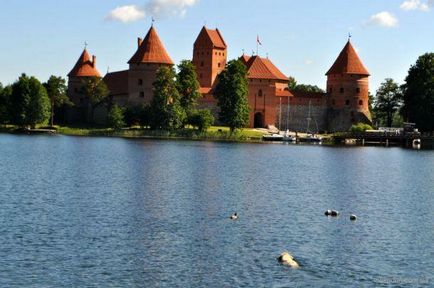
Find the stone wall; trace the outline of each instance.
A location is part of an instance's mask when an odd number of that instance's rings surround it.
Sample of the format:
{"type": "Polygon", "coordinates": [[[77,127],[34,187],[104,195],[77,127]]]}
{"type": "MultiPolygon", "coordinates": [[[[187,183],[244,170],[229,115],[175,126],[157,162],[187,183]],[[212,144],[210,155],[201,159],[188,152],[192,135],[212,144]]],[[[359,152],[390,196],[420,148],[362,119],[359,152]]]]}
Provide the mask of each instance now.
{"type": "Polygon", "coordinates": [[[311,120],[308,128],[309,105],[290,105],[288,114],[288,106],[283,106],[282,104],[281,110],[279,106],[276,107],[276,127],[283,131],[287,130],[299,132],[305,132],[309,131],[314,133],[327,131],[327,110],[328,110],[326,106],[317,106],[311,105],[310,110],[310,116],[311,120]],[[279,119],[281,119],[281,123],[279,123],[279,119]]]}

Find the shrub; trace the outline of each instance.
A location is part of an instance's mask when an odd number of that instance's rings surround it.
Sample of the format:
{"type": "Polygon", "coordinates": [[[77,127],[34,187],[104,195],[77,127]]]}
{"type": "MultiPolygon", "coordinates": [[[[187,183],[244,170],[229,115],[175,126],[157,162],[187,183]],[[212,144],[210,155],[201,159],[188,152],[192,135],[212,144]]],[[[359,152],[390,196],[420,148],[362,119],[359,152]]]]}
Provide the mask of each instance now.
{"type": "Polygon", "coordinates": [[[150,119],[151,115],[150,106],[148,105],[139,105],[135,106],[131,106],[127,108],[126,109],[124,113],[126,125],[130,127],[138,125],[142,127],[151,125],[150,124],[150,119]]]}
{"type": "Polygon", "coordinates": [[[189,116],[188,123],[202,132],[206,130],[213,124],[215,119],[210,111],[211,110],[204,109],[203,110],[199,110],[195,111],[189,116]]]}
{"type": "Polygon", "coordinates": [[[108,114],[108,118],[107,119],[109,127],[116,129],[119,129],[125,126],[124,115],[124,110],[117,105],[113,105],[108,114]]]}
{"type": "Polygon", "coordinates": [[[350,128],[351,132],[357,133],[364,132],[367,130],[371,130],[374,129],[369,125],[364,123],[359,123],[355,125],[352,125],[351,130],[350,128]]]}

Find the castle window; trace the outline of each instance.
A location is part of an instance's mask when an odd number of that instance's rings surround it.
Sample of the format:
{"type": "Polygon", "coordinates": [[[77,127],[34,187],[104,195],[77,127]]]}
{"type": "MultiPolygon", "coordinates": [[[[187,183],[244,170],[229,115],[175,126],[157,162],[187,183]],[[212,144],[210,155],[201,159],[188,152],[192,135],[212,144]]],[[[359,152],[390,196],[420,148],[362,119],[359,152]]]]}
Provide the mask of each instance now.
{"type": "Polygon", "coordinates": [[[332,99],[332,105],[335,105],[336,104],[335,99],[332,99]]]}
{"type": "Polygon", "coordinates": [[[221,63],[218,63],[218,67],[220,68],[221,67],[221,63]]]}
{"type": "Polygon", "coordinates": [[[215,52],[216,57],[217,56],[217,52],[215,52]]]}
{"type": "Polygon", "coordinates": [[[139,94],[140,98],[144,98],[144,96],[145,96],[143,91],[142,90],[139,94]]]}
{"type": "Polygon", "coordinates": [[[141,86],[143,85],[143,79],[138,79],[138,85],[141,86]]]}
{"type": "Polygon", "coordinates": [[[344,93],[344,88],[342,86],[340,89],[340,93],[344,93]]]}
{"type": "Polygon", "coordinates": [[[333,92],[333,88],[331,86],[329,89],[329,93],[332,93],[333,92]]]}
{"type": "Polygon", "coordinates": [[[360,88],[356,88],[356,93],[360,93],[360,88]]]}
{"type": "Polygon", "coordinates": [[[350,105],[350,100],[346,100],[345,104],[348,106],[350,105]]]}
{"type": "Polygon", "coordinates": [[[204,62],[202,61],[200,64],[201,68],[202,67],[204,66],[204,62]]]}
{"type": "Polygon", "coordinates": [[[263,91],[260,89],[258,92],[258,96],[261,97],[263,96],[263,91]]]}
{"type": "Polygon", "coordinates": [[[363,104],[363,100],[359,100],[359,105],[362,106],[363,104]]]}

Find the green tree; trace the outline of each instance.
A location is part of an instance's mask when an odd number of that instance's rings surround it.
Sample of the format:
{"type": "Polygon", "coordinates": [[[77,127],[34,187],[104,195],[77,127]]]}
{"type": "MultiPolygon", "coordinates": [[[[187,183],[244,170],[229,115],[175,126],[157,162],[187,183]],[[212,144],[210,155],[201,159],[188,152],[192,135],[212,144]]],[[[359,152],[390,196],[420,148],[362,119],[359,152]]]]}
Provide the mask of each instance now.
{"type": "Polygon", "coordinates": [[[157,70],[156,80],[153,84],[154,88],[154,95],[151,101],[151,128],[156,129],[171,130],[180,128],[183,124],[186,117],[185,111],[180,104],[180,97],[175,80],[176,74],[172,67],[162,66],[157,70]]]}
{"type": "Polygon", "coordinates": [[[67,95],[67,88],[65,79],[61,77],[51,76],[47,82],[43,84],[47,91],[47,93],[50,99],[51,105],[51,112],[50,123],[53,128],[54,122],[55,110],[62,107],[66,105],[71,107],[73,104],[67,95]]]}
{"type": "Polygon", "coordinates": [[[394,115],[402,105],[402,95],[401,90],[398,84],[393,81],[393,79],[387,78],[380,86],[376,93],[376,97],[374,107],[376,117],[383,125],[383,123],[388,127],[392,127],[393,117],[394,115]]]}
{"type": "Polygon", "coordinates": [[[23,73],[17,82],[12,85],[11,102],[11,119],[13,123],[23,127],[28,126],[35,127],[36,124],[44,123],[50,117],[50,102],[45,87],[34,77],[29,77],[23,73]]]}
{"type": "Polygon", "coordinates": [[[192,126],[197,128],[198,130],[202,132],[208,129],[213,124],[215,119],[214,118],[210,110],[206,109],[201,109],[203,110],[197,110],[191,113],[188,118],[188,124],[192,125],[192,126]]]}
{"type": "Polygon", "coordinates": [[[123,109],[116,104],[112,106],[108,114],[107,119],[108,126],[115,129],[119,129],[125,126],[124,115],[124,109],[123,109]]]}
{"type": "Polygon", "coordinates": [[[297,82],[295,78],[291,76],[288,79],[288,86],[289,90],[294,90],[297,86],[297,82]]]}
{"type": "Polygon", "coordinates": [[[0,83],[0,87],[0,115],[0,124],[6,124],[10,122],[11,120],[11,103],[12,87],[13,86],[9,85],[3,88],[0,83]]]}
{"type": "Polygon", "coordinates": [[[227,65],[225,70],[219,74],[218,79],[215,96],[217,100],[220,111],[219,117],[222,122],[229,126],[231,133],[236,129],[245,127],[249,122],[249,106],[247,96],[248,94],[247,73],[245,65],[240,60],[231,60],[227,65]]]}
{"type": "Polygon", "coordinates": [[[110,91],[105,83],[102,78],[98,77],[90,77],[84,81],[83,86],[81,93],[86,97],[87,102],[90,107],[90,122],[94,122],[94,113],[96,108],[101,105],[107,103],[110,91]]]}
{"type": "Polygon", "coordinates": [[[197,75],[194,66],[192,62],[188,60],[183,60],[178,66],[179,71],[177,75],[177,85],[178,91],[180,95],[180,104],[182,108],[183,108],[187,115],[190,115],[194,110],[197,104],[197,99],[202,95],[198,92],[200,85],[197,79],[197,75]]]}
{"type": "Polygon", "coordinates": [[[315,85],[299,84],[293,89],[291,90],[301,92],[316,93],[325,93],[325,91],[317,86],[315,85]]]}
{"type": "Polygon", "coordinates": [[[416,123],[416,126],[422,131],[434,131],[434,57],[434,53],[426,53],[418,58],[416,64],[411,67],[405,80],[405,83],[403,87],[404,103],[403,109],[402,109],[405,120],[416,123]]]}

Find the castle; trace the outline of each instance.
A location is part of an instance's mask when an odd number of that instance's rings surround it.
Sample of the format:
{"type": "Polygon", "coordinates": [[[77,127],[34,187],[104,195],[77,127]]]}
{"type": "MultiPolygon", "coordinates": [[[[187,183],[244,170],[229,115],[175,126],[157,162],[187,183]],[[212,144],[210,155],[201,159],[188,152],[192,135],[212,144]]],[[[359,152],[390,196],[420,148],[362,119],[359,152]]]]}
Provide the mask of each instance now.
{"type": "MultiPolygon", "coordinates": [[[[361,61],[349,39],[345,46],[332,66],[327,73],[327,93],[316,93],[292,91],[288,90],[288,78],[269,59],[255,55],[249,56],[243,55],[239,58],[248,70],[248,101],[250,108],[250,117],[249,128],[260,128],[275,126],[281,130],[302,131],[347,131],[355,122],[371,123],[371,118],[368,106],[369,73],[361,61]]],[[[161,65],[173,66],[174,64],[158,35],[153,25],[144,39],[138,38],[137,50],[128,62],[129,66],[128,70],[107,73],[103,78],[109,89],[111,101],[121,106],[149,104],[153,96],[153,83],[156,78],[156,72],[161,65]]],[[[199,108],[209,108],[217,117],[218,109],[214,94],[218,74],[224,70],[227,62],[227,45],[220,31],[203,27],[194,44],[192,61],[195,66],[202,96],[199,101],[199,108]]],[[[86,100],[80,92],[85,78],[92,77],[102,77],[96,66],[96,56],[91,57],[85,48],[74,67],[68,75],[68,94],[75,107],[68,118],[78,120],[88,117],[86,100]]],[[[105,115],[102,110],[100,115],[105,115]]]]}

